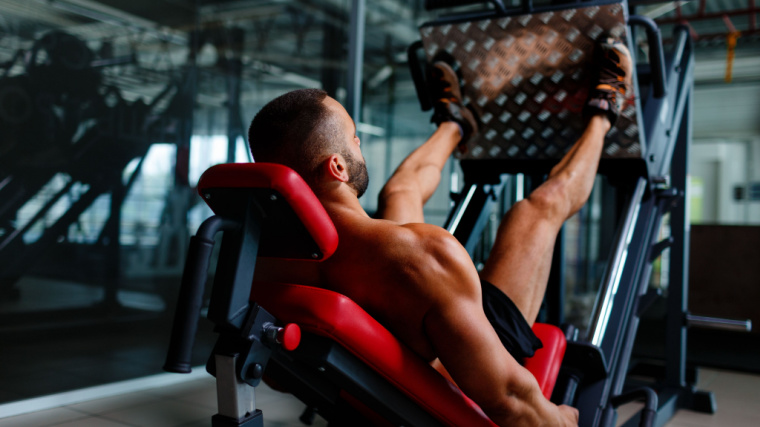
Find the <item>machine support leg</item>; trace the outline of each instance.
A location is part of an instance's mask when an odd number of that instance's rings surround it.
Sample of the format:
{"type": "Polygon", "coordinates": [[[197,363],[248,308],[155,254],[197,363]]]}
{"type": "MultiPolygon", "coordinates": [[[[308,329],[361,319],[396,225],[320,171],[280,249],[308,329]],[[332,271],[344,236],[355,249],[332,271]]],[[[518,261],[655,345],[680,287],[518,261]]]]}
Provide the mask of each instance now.
{"type": "Polygon", "coordinates": [[[216,354],[215,358],[217,391],[218,413],[212,419],[212,427],[242,426],[247,427],[263,427],[263,416],[260,410],[255,409],[255,395],[254,388],[240,380],[236,374],[236,364],[238,360],[238,354],[230,355],[232,356],[216,354]]]}
{"type": "Polygon", "coordinates": [[[668,287],[666,328],[665,387],[681,390],[679,406],[707,413],[714,413],[716,409],[714,397],[711,392],[696,391],[691,389],[686,380],[688,307],[688,282],[690,231],[687,187],[693,98],[693,88],[686,95],[684,116],[681,122],[673,154],[671,170],[671,185],[682,192],[684,196],[682,202],[675,206],[671,212],[671,233],[673,244],[670,249],[670,273],[668,287]]]}
{"type": "Polygon", "coordinates": [[[684,317],[687,311],[688,291],[688,254],[690,239],[690,228],[687,216],[688,196],[686,192],[690,137],[688,124],[685,128],[682,124],[690,122],[690,112],[691,100],[689,99],[674,150],[671,171],[671,185],[675,188],[681,190],[684,198],[671,212],[671,235],[673,239],[673,244],[670,249],[670,273],[668,287],[666,331],[667,335],[666,350],[666,385],[673,387],[686,387],[686,327],[684,317]]]}

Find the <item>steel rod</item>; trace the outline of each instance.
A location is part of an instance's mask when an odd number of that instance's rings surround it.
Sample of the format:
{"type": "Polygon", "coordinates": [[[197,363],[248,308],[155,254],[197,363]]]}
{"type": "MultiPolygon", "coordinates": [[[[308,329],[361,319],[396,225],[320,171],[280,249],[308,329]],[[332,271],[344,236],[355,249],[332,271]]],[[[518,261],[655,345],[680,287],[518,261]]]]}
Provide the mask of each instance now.
{"type": "Polygon", "coordinates": [[[356,123],[361,122],[361,105],[363,73],[363,61],[365,30],[365,15],[366,5],[365,0],[352,0],[351,7],[348,60],[349,67],[347,78],[348,82],[347,87],[346,109],[356,123]]]}
{"type": "Polygon", "coordinates": [[[744,9],[740,9],[724,11],[705,13],[690,15],[682,15],[681,17],[677,17],[658,19],[655,21],[660,25],[704,20],[721,19],[725,16],[738,16],[747,15],[751,20],[753,14],[760,13],[760,8],[752,6],[744,9]]]}
{"type": "Polygon", "coordinates": [[[700,316],[688,314],[686,317],[687,326],[723,330],[727,330],[747,332],[751,332],[752,328],[752,323],[750,319],[744,320],[737,320],[700,316]]]}

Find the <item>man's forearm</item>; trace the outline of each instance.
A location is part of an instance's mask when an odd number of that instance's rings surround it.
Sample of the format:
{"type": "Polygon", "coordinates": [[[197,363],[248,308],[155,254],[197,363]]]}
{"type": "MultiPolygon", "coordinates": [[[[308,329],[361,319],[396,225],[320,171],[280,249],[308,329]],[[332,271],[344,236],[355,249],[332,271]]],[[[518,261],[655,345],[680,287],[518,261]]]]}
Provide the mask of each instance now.
{"type": "Polygon", "coordinates": [[[577,426],[578,414],[576,409],[565,405],[558,406],[545,399],[534,380],[508,393],[511,402],[495,411],[491,411],[484,409],[487,415],[499,426],[522,427],[551,426],[577,426]]]}

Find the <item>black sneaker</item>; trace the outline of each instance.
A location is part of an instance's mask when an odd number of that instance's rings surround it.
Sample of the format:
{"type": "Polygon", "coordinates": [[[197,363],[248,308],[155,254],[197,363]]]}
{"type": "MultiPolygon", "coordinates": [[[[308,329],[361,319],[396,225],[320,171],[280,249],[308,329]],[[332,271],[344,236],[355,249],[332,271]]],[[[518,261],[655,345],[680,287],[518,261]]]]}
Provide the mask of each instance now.
{"type": "Polygon", "coordinates": [[[606,114],[613,127],[621,112],[631,87],[633,66],[631,56],[625,44],[619,40],[608,38],[600,46],[600,53],[597,62],[599,76],[597,86],[589,92],[584,112],[587,117],[600,113],[606,114]]]}
{"type": "Polygon", "coordinates": [[[430,73],[430,86],[431,98],[433,99],[434,111],[431,121],[439,125],[443,122],[448,121],[453,121],[459,124],[462,130],[462,137],[459,144],[460,150],[464,152],[467,141],[479,130],[478,123],[472,111],[463,105],[461,90],[457,74],[454,70],[448,63],[441,61],[433,62],[430,73]]]}

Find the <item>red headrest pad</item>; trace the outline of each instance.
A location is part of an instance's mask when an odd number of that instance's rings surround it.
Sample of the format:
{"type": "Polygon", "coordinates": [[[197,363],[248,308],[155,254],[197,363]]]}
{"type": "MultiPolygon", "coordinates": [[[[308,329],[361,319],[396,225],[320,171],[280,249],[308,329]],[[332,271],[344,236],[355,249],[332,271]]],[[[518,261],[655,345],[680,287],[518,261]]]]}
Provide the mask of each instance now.
{"type": "MultiPolygon", "coordinates": [[[[259,188],[275,190],[285,199],[304,226],[322,252],[321,261],[332,255],[338,246],[338,235],[333,223],[322,205],[306,182],[293,170],[283,165],[270,163],[235,163],[215,165],[208,169],[201,177],[198,184],[198,191],[202,198],[207,190],[215,188],[259,188]]],[[[207,200],[214,211],[213,203],[207,200]]]]}

